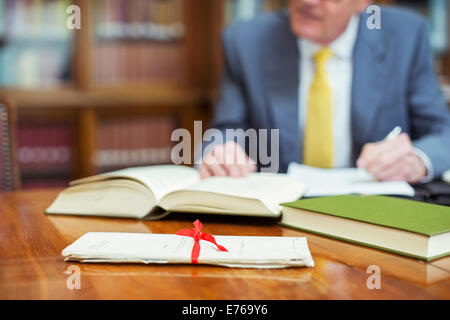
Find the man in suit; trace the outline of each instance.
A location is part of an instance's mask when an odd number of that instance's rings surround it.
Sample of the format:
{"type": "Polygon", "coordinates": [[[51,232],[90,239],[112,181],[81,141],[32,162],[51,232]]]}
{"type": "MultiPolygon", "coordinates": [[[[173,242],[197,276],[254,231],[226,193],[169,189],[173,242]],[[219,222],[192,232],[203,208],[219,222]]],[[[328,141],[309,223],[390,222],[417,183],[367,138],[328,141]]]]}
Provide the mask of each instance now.
{"type": "MultiPolygon", "coordinates": [[[[346,167],[357,166],[365,169],[380,181],[401,180],[411,182],[428,181],[441,176],[450,166],[450,116],[436,76],[434,72],[426,22],[417,15],[405,10],[381,7],[381,29],[369,29],[366,21],[372,16],[365,11],[369,0],[289,0],[289,11],[263,15],[249,22],[240,23],[226,30],[223,37],[225,64],[221,95],[216,106],[212,126],[224,132],[228,129],[279,129],[280,172],[286,172],[289,162],[299,162],[318,167],[346,167]],[[384,139],[395,126],[400,126],[403,133],[392,139],[384,139]]],[[[242,163],[225,159],[234,159],[246,151],[232,140],[214,147],[204,158],[199,168],[202,177],[217,175],[244,176],[257,169],[259,158],[242,163]]]]}

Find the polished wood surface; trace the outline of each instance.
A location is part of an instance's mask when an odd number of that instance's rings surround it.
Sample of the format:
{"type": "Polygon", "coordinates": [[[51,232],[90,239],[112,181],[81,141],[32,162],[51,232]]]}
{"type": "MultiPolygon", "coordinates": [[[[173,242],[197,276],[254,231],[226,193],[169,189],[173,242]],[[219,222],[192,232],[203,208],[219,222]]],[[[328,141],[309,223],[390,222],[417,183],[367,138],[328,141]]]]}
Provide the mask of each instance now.
{"type": "Polygon", "coordinates": [[[53,200],[59,190],[23,191],[0,194],[0,299],[450,299],[450,257],[428,263],[384,252],[281,227],[272,220],[264,220],[252,218],[173,214],[163,220],[148,222],[124,219],[66,216],[48,216],[43,212],[53,200]],[[83,264],[64,261],[60,251],[86,232],[93,231],[160,233],[174,233],[180,229],[190,227],[196,217],[202,220],[205,232],[218,235],[281,236],[306,236],[316,265],[312,268],[295,268],[268,270],[246,269],[234,269],[214,266],[196,265],[83,264]],[[368,290],[367,285],[367,268],[372,265],[378,265],[381,271],[381,289],[368,290]],[[67,284],[73,266],[80,269],[81,289],[69,289],[67,284]]]}

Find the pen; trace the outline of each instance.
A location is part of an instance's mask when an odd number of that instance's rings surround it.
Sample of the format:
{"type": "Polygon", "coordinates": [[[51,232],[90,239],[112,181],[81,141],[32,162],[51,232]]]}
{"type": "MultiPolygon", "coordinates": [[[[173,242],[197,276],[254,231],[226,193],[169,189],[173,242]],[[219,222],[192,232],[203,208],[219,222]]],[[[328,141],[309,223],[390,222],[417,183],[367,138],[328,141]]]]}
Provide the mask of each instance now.
{"type": "Polygon", "coordinates": [[[391,140],[395,138],[402,132],[402,128],[400,126],[396,126],[385,138],[384,140],[391,140]]]}

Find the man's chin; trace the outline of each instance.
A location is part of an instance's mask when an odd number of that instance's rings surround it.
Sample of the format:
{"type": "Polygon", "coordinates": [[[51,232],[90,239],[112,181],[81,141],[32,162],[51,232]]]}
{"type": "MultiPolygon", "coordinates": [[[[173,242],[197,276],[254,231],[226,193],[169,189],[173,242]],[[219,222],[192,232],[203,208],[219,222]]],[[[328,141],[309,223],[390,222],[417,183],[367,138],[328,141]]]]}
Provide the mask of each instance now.
{"type": "Polygon", "coordinates": [[[296,36],[300,38],[307,39],[314,42],[320,42],[321,37],[321,33],[320,33],[316,31],[320,28],[318,26],[314,26],[309,24],[305,24],[301,25],[293,26],[293,31],[296,36]]]}

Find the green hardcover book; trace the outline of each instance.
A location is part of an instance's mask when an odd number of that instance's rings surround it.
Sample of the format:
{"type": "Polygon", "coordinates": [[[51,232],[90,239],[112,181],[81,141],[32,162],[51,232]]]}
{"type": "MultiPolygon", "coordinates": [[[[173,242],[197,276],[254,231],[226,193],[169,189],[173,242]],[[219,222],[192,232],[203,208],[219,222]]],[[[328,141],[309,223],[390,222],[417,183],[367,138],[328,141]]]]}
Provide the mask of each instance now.
{"type": "Polygon", "coordinates": [[[369,196],[348,195],[320,198],[304,199],[282,204],[283,212],[281,221],[282,225],[350,242],[396,253],[427,261],[450,255],[450,208],[442,206],[423,203],[415,201],[383,196],[369,196]]]}

